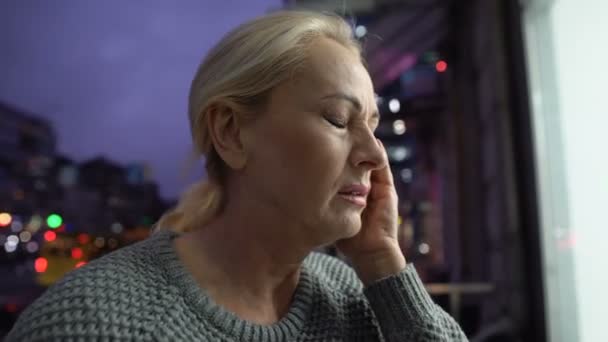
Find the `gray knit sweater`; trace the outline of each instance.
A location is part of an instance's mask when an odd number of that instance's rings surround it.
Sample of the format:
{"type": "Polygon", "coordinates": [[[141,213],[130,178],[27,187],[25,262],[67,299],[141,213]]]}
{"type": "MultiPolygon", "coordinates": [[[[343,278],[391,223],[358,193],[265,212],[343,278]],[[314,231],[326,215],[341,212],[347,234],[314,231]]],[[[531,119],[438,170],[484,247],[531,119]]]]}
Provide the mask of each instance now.
{"type": "Polygon", "coordinates": [[[271,325],[259,325],[241,319],[213,302],[197,284],[178,259],[171,242],[176,233],[160,232],[147,239],[104,256],[68,274],[25,310],[7,337],[7,341],[380,341],[467,341],[465,336],[453,319],[431,301],[412,264],[396,275],[377,281],[364,289],[353,270],[338,259],[312,252],[303,263],[299,282],[289,311],[281,320],[271,325]]]}

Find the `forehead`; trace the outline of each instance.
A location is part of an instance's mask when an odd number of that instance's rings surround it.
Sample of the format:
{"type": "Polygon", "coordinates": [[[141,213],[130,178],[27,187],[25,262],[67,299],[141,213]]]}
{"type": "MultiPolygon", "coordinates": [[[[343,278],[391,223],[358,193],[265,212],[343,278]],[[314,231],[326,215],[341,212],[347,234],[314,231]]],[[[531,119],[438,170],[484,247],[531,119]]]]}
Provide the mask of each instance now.
{"type": "Polygon", "coordinates": [[[345,93],[355,97],[366,107],[375,105],[374,92],[372,82],[367,71],[356,53],[333,40],[325,38],[321,38],[312,43],[308,50],[309,55],[307,62],[295,78],[294,86],[300,90],[302,95],[307,94],[312,98],[318,99],[330,94],[338,92],[345,93]]]}

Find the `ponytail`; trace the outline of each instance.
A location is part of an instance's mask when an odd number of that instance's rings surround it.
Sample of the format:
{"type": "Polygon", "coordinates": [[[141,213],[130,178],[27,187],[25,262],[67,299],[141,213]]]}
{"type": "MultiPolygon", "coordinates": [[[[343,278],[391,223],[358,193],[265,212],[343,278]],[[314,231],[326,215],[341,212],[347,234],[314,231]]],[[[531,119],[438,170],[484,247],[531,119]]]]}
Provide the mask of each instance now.
{"type": "Polygon", "coordinates": [[[176,207],[164,214],[155,225],[154,231],[169,230],[181,233],[190,231],[204,225],[217,215],[220,209],[222,201],[222,189],[216,182],[204,180],[193,184],[181,197],[176,207]]]}
{"type": "Polygon", "coordinates": [[[153,232],[157,232],[161,230],[169,230],[180,233],[187,232],[202,227],[219,214],[225,201],[224,186],[224,178],[223,176],[225,165],[223,161],[211,146],[210,142],[205,145],[208,155],[205,166],[207,173],[207,179],[193,184],[181,195],[177,204],[174,208],[163,214],[153,228],[153,232]]]}

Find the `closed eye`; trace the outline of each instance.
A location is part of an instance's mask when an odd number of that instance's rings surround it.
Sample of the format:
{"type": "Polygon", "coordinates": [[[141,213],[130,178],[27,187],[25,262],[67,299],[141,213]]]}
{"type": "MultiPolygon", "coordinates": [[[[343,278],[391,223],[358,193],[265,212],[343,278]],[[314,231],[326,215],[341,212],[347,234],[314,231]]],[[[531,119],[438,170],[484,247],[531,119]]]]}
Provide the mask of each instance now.
{"type": "Polygon", "coordinates": [[[337,128],[343,129],[346,128],[346,125],[342,123],[337,120],[326,117],[325,116],[325,120],[332,125],[337,128]]]}

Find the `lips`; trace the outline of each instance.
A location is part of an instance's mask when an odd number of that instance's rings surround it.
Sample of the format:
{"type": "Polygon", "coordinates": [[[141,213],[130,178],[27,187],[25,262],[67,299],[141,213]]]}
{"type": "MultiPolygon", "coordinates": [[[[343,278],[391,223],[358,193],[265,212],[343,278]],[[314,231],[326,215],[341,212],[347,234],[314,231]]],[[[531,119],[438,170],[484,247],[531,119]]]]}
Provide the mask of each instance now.
{"type": "Polygon", "coordinates": [[[370,190],[367,186],[360,184],[353,184],[344,187],[340,189],[339,194],[351,195],[356,196],[366,196],[368,195],[370,190]]]}
{"type": "Polygon", "coordinates": [[[367,204],[367,195],[369,194],[370,188],[366,186],[359,184],[353,184],[344,187],[340,189],[338,193],[342,198],[350,202],[359,206],[365,207],[367,204]]]}

